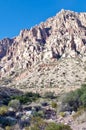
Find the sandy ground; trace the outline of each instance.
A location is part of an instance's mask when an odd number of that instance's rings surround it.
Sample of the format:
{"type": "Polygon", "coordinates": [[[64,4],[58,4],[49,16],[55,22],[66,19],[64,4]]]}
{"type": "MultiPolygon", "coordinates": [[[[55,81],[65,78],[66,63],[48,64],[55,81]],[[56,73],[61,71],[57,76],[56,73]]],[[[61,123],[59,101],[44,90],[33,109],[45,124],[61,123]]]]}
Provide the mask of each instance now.
{"type": "Polygon", "coordinates": [[[86,130],[86,122],[84,122],[84,123],[76,125],[75,124],[70,127],[74,130],[86,130]]]}

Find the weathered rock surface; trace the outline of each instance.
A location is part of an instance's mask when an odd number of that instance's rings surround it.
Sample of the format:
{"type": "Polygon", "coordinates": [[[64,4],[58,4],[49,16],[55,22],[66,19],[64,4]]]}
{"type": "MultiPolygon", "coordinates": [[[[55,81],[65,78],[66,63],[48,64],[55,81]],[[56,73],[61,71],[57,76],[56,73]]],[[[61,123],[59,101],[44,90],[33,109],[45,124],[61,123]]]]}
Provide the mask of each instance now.
{"type": "Polygon", "coordinates": [[[0,59],[4,57],[6,55],[8,48],[12,45],[13,41],[13,39],[6,38],[0,41],[0,59]]]}
{"type": "Polygon", "coordinates": [[[13,39],[5,39],[1,41],[0,42],[0,74],[1,78],[4,77],[8,76],[12,77],[15,83],[20,85],[25,84],[25,86],[29,87],[38,86],[46,86],[46,87],[50,86],[54,87],[61,86],[76,86],[80,85],[84,82],[86,81],[86,29],[86,13],[76,13],[71,11],[61,10],[57,15],[51,18],[47,19],[47,21],[45,22],[40,23],[39,25],[32,28],[30,30],[26,29],[21,31],[19,35],[13,39]]]}

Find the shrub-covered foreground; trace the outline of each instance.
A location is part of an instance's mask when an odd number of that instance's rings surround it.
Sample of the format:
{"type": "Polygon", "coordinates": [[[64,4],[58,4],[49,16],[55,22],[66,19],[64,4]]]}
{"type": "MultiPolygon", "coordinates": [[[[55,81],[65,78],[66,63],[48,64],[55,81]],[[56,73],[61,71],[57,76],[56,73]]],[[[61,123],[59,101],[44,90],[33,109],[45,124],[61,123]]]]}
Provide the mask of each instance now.
{"type": "Polygon", "coordinates": [[[26,128],[25,130],[72,130],[70,127],[70,126],[62,124],[51,123],[47,123],[39,117],[34,117],[36,118],[32,118],[32,122],[31,126],[26,128]]]}
{"type": "Polygon", "coordinates": [[[79,107],[80,108],[81,107],[86,108],[86,84],[85,84],[81,86],[82,87],[74,91],[72,91],[66,94],[62,100],[61,112],[62,111],[77,111],[79,107]]]}

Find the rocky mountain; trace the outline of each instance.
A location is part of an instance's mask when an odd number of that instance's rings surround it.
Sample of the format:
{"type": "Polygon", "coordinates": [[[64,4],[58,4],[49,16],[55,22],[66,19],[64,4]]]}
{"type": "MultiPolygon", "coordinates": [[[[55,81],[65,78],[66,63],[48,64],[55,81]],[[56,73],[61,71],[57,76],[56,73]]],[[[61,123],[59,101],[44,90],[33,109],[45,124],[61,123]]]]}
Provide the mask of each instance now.
{"type": "Polygon", "coordinates": [[[67,88],[67,90],[71,88],[72,87],[74,88],[81,85],[81,84],[86,82],[86,13],[78,13],[71,11],[62,10],[55,16],[51,18],[50,18],[36,26],[30,29],[26,29],[21,31],[19,35],[12,39],[7,38],[0,41],[0,74],[1,84],[3,85],[7,84],[6,85],[10,83],[12,87],[18,87],[22,89],[29,88],[40,88],[44,88],[44,89],[49,87],[54,88],[67,88]]]}

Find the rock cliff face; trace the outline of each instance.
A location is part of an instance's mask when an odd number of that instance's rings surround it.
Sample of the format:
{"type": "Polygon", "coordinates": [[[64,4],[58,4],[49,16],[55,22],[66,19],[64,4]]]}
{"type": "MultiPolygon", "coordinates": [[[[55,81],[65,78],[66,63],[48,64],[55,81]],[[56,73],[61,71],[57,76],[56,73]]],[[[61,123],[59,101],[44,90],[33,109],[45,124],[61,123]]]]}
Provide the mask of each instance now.
{"type": "Polygon", "coordinates": [[[7,51],[12,44],[13,43],[13,39],[6,38],[0,41],[0,59],[4,57],[5,56],[6,56],[7,51]]]}
{"type": "MultiPolygon", "coordinates": [[[[82,84],[85,80],[86,73],[84,69],[85,68],[86,42],[86,13],[76,13],[71,11],[61,10],[57,15],[51,18],[47,19],[47,21],[45,22],[40,23],[39,25],[34,27],[29,30],[28,29],[22,30],[18,36],[12,39],[4,39],[0,41],[0,74],[1,78],[6,76],[7,75],[11,75],[17,72],[19,73],[20,77],[22,77],[21,74],[23,70],[28,72],[27,73],[27,77],[29,82],[26,84],[30,84],[27,86],[31,86],[33,83],[40,86],[40,85],[43,81],[43,85],[49,84],[60,85],[75,85],[77,79],[77,84],[82,84]]],[[[18,77],[18,81],[23,78],[18,77]]]]}

